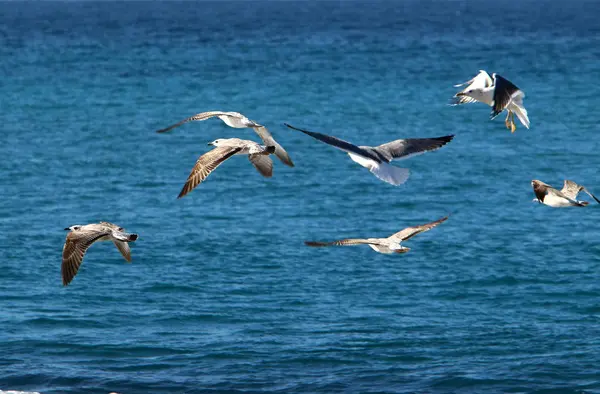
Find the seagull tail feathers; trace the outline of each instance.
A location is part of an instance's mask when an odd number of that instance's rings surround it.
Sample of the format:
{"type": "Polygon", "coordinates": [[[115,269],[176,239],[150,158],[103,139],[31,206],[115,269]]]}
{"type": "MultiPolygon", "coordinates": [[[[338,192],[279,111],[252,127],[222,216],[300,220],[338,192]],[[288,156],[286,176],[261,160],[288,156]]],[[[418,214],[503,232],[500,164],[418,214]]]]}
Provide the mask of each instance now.
{"type": "Polygon", "coordinates": [[[391,184],[397,186],[402,184],[406,182],[409,176],[409,170],[405,168],[401,168],[382,162],[377,165],[372,167],[370,170],[376,177],[383,181],[391,184]]]}
{"type": "Polygon", "coordinates": [[[522,102],[513,102],[513,105],[511,109],[517,116],[521,123],[522,123],[528,130],[530,126],[530,122],[529,120],[527,111],[522,104],[522,102]]]}

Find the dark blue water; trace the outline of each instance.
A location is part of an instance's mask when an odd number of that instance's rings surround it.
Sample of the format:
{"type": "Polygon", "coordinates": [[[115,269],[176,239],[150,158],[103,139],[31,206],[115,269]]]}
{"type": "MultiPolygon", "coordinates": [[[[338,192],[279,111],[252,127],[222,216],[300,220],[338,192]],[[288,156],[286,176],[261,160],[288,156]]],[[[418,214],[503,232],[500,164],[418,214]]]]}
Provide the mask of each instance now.
{"type": "Polygon", "coordinates": [[[48,393],[347,392],[448,393],[600,393],[600,208],[554,209],[532,203],[532,178],[559,186],[568,177],[600,195],[599,150],[600,7],[594,1],[254,2],[30,2],[0,2],[0,385],[0,389],[48,393]],[[291,169],[276,161],[273,179],[262,178],[242,156],[229,160],[186,198],[175,199],[198,156],[208,150],[206,143],[220,137],[257,138],[250,130],[229,128],[217,120],[188,124],[166,135],[153,131],[197,112],[216,109],[241,112],[269,127],[297,164],[291,169]],[[411,168],[411,179],[399,188],[383,183],[340,152],[281,125],[285,122],[338,136],[359,144],[374,145],[400,138],[456,134],[455,140],[440,150],[398,164],[411,168]],[[504,128],[503,115],[489,122],[489,106],[447,107],[455,85],[475,75],[480,68],[503,74],[524,90],[532,127],[512,134],[504,128]],[[141,235],[132,247],[133,263],[127,265],[112,244],[100,243],[91,247],[78,275],[69,287],[61,287],[60,268],[65,226],[109,220],[141,235]],[[449,221],[408,241],[409,254],[383,256],[366,247],[315,249],[305,247],[302,241],[390,235],[401,228],[434,220],[451,212],[449,221]]]}

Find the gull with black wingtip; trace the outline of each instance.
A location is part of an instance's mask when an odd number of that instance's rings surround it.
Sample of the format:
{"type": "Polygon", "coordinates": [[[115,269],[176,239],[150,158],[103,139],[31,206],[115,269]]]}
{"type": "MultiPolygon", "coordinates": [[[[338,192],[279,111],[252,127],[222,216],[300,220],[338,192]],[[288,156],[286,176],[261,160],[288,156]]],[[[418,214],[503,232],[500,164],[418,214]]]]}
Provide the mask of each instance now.
{"type": "Polygon", "coordinates": [[[409,178],[409,170],[405,168],[400,168],[389,164],[392,160],[399,159],[405,159],[412,156],[439,149],[453,139],[454,135],[450,135],[434,138],[426,138],[400,139],[377,146],[357,146],[341,139],[320,133],[305,130],[283,123],[290,128],[299,131],[325,143],[333,146],[347,153],[351,159],[366,168],[378,178],[383,181],[396,186],[403,184],[409,178]]]}

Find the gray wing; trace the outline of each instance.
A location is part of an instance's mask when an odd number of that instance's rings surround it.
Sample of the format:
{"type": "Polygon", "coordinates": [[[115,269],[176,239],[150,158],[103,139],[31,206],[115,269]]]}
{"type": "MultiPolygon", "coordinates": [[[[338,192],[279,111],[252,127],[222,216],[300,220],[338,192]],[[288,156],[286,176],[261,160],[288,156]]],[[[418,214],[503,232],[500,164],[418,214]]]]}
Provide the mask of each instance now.
{"type": "Polygon", "coordinates": [[[273,162],[268,155],[260,154],[249,154],[248,156],[250,161],[259,172],[259,173],[265,177],[271,177],[273,172],[273,162]]]}
{"type": "Polygon", "coordinates": [[[305,245],[313,247],[339,246],[348,246],[364,244],[368,244],[381,245],[386,246],[386,244],[381,242],[380,239],[369,238],[371,239],[345,239],[329,242],[305,241],[305,245]]]}
{"type": "Polygon", "coordinates": [[[179,122],[162,129],[158,130],[157,129],[157,133],[162,133],[167,132],[186,123],[193,121],[203,121],[212,117],[223,115],[227,115],[231,113],[219,111],[209,111],[207,112],[203,112],[187,118],[179,122]]]}
{"type": "Polygon", "coordinates": [[[222,163],[242,149],[241,147],[233,147],[226,146],[222,147],[217,147],[201,156],[197,161],[179,195],[178,199],[184,196],[192,190],[205,179],[222,163]]]}
{"type": "Polygon", "coordinates": [[[64,286],[69,284],[77,273],[87,249],[97,240],[111,233],[107,231],[105,232],[87,231],[85,232],[71,232],[67,235],[65,245],[64,243],[61,270],[62,282],[64,286]]]}
{"type": "Polygon", "coordinates": [[[127,262],[131,262],[131,253],[130,248],[127,242],[112,240],[119,251],[123,256],[127,262]]]}
{"type": "Polygon", "coordinates": [[[448,143],[453,139],[454,135],[433,138],[413,139],[402,139],[394,141],[375,147],[360,146],[362,147],[360,148],[372,150],[383,161],[389,162],[394,159],[407,158],[411,156],[424,153],[428,151],[436,150],[448,143]]]}
{"type": "Polygon", "coordinates": [[[565,180],[564,185],[561,191],[562,194],[571,199],[576,200],[578,194],[583,191],[591,197],[597,202],[600,203],[600,201],[590,192],[584,187],[574,182],[569,180],[565,180]]]}
{"type": "Polygon", "coordinates": [[[263,126],[259,127],[253,127],[254,131],[259,135],[263,142],[267,146],[274,146],[275,150],[274,154],[285,164],[291,167],[295,167],[293,162],[286,151],[280,144],[276,142],[267,128],[263,126]]]}
{"type": "Polygon", "coordinates": [[[372,152],[364,149],[346,141],[334,137],[319,133],[305,130],[297,128],[286,123],[283,124],[288,127],[295,130],[302,132],[312,137],[325,143],[333,146],[348,153],[353,153],[360,156],[373,160],[379,164],[382,160],[376,155],[372,152]]]}
{"type": "Polygon", "coordinates": [[[396,233],[389,237],[390,238],[398,241],[398,242],[407,240],[418,234],[432,229],[448,219],[448,215],[436,221],[421,225],[406,228],[396,233]]]}
{"type": "Polygon", "coordinates": [[[493,75],[494,82],[493,107],[490,117],[490,119],[493,119],[505,109],[508,105],[513,97],[520,91],[518,87],[506,79],[495,73],[493,75]]]}

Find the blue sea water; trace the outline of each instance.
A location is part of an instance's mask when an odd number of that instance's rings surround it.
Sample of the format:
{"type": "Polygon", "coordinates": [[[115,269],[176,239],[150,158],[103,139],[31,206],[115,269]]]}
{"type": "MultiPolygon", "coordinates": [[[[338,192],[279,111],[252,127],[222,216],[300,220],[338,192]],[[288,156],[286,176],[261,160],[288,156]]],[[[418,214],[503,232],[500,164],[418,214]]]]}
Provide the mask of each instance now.
{"type": "Polygon", "coordinates": [[[355,2],[94,2],[0,1],[0,390],[23,390],[49,393],[195,393],[206,392],[357,393],[600,393],[600,208],[554,209],[533,203],[532,178],[558,186],[570,178],[600,195],[598,140],[600,59],[600,8],[595,1],[441,1],[355,2]],[[274,177],[263,179],[242,156],[230,159],[184,199],[176,198],[197,157],[208,150],[206,143],[220,137],[257,138],[250,129],[230,129],[217,119],[188,124],[165,135],[153,131],[205,109],[239,111],[267,126],[297,164],[292,169],[275,160],[274,177]],[[395,164],[411,168],[411,179],[399,188],[384,184],[339,151],[283,126],[283,122],[331,134],[358,144],[375,145],[400,138],[457,135],[442,149],[395,164]],[[456,88],[482,69],[502,74],[524,90],[532,127],[512,134],[504,128],[504,114],[489,122],[490,108],[480,103],[455,108],[446,105],[456,88]],[[92,245],[77,276],[68,288],[61,285],[60,266],[66,226],[101,221],[112,221],[141,236],[132,246],[133,262],[127,265],[111,243],[92,245]],[[302,241],[389,235],[405,227],[431,221],[451,213],[449,221],[406,242],[410,253],[386,256],[365,247],[311,249],[302,241]]]}

